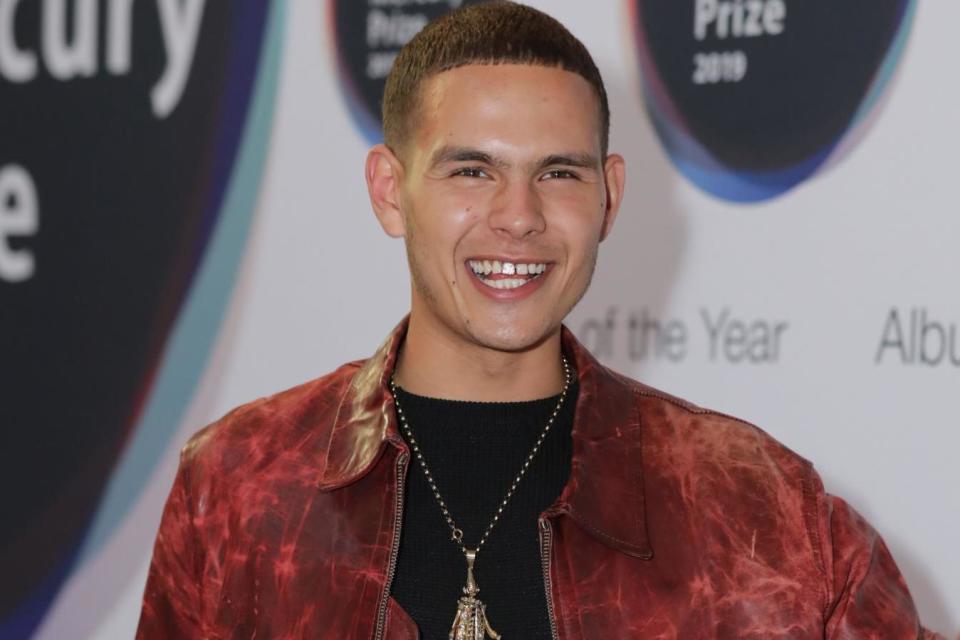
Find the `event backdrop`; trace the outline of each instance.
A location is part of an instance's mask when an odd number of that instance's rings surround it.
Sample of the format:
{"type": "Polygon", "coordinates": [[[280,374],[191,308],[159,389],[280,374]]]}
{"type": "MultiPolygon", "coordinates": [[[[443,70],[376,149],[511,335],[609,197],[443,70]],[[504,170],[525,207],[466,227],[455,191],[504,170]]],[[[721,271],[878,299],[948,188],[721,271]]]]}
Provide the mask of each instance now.
{"type": "MultiPolygon", "coordinates": [[[[369,208],[362,173],[366,148],[380,138],[378,101],[395,52],[430,19],[471,0],[151,0],[0,0],[0,463],[5,511],[0,536],[0,639],[130,638],[135,628],[153,540],[181,447],[190,434],[238,404],[304,381],[371,352],[407,310],[409,291],[402,245],[382,234],[369,208]]],[[[692,401],[749,419],[816,464],[830,491],[845,497],[881,531],[899,562],[927,625],[948,633],[960,632],[960,513],[956,400],[960,392],[960,208],[957,204],[960,90],[950,71],[960,4],[911,0],[606,0],[538,0],[591,48],[607,83],[613,115],[611,147],[628,161],[627,197],[616,228],[603,246],[593,286],[568,321],[580,338],[609,365],[692,401]]]]}

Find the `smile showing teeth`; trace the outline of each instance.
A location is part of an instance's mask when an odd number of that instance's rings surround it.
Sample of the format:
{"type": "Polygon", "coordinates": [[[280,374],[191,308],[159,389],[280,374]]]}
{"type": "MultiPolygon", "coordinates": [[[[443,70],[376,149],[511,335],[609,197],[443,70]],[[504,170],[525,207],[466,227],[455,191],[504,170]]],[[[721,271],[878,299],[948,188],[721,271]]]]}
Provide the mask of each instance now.
{"type": "Polygon", "coordinates": [[[470,260],[469,264],[472,270],[479,276],[494,274],[513,275],[538,275],[546,270],[546,263],[522,263],[502,262],[498,260],[470,260]]]}
{"type": "Polygon", "coordinates": [[[471,260],[467,262],[473,271],[485,285],[500,289],[514,289],[520,287],[538,277],[546,270],[546,263],[517,263],[495,260],[471,260]],[[521,278],[494,278],[484,277],[492,275],[519,276],[526,276],[521,278]]]}

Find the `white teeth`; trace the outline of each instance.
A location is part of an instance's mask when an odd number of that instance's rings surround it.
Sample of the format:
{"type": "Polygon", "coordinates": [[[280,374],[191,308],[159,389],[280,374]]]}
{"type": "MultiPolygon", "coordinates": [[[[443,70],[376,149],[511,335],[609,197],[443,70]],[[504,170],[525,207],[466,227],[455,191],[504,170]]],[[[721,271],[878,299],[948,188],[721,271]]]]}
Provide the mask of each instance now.
{"type": "Polygon", "coordinates": [[[546,263],[520,263],[502,262],[498,260],[470,260],[468,264],[475,274],[482,276],[493,274],[535,276],[543,273],[546,269],[546,263]]]}
{"type": "Polygon", "coordinates": [[[494,288],[503,289],[514,289],[526,284],[530,280],[522,279],[499,279],[497,280],[483,280],[484,283],[494,288]]]}

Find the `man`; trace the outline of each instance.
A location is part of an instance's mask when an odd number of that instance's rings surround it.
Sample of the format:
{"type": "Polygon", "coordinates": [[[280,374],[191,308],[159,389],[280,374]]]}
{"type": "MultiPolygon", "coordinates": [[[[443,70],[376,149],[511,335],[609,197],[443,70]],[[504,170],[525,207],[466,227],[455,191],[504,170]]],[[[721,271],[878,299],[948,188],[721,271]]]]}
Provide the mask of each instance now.
{"type": "Polygon", "coordinates": [[[369,360],[349,364],[313,382],[239,408],[189,440],[163,518],[149,575],[138,638],[471,638],[933,638],[921,628],[906,586],[884,544],[867,523],[842,501],[826,494],[811,465],[751,425],[688,404],[603,368],[561,324],[590,283],[599,243],[610,233],[623,196],[624,159],[607,151],[609,112],[602,80],[586,49],[555,20],[522,5],[497,2],[461,9],[427,26],[400,54],[387,83],[383,108],[385,143],[370,150],[365,171],[373,208],[385,232],[406,242],[412,284],[411,313],[369,360]]]}

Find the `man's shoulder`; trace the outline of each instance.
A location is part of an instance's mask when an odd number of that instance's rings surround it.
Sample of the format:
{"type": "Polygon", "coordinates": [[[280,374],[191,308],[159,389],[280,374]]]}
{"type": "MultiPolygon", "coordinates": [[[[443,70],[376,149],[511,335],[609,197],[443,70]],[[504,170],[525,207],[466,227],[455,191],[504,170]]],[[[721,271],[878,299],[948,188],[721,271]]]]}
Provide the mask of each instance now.
{"type": "Polygon", "coordinates": [[[678,531],[687,526],[702,542],[717,534],[738,540],[749,548],[768,540],[789,538],[814,553],[818,514],[824,497],[822,484],[811,463],[756,425],[736,417],[706,408],[644,384],[624,379],[634,389],[639,416],[643,475],[650,513],[656,513],[678,531]]]}
{"type": "Polygon", "coordinates": [[[636,397],[644,448],[650,459],[644,461],[645,466],[679,465],[681,460],[686,460],[703,470],[714,468],[718,470],[735,468],[750,476],[775,475],[800,479],[808,477],[812,471],[812,464],[760,427],[744,419],[711,409],[617,373],[613,372],[614,376],[633,390],[636,397]]]}
{"type": "Polygon", "coordinates": [[[321,450],[326,446],[344,395],[354,376],[363,364],[363,360],[349,362],[322,376],[279,392],[237,406],[222,417],[193,434],[181,451],[182,464],[191,468],[201,467],[217,473],[246,472],[269,465],[277,458],[299,454],[308,456],[321,450]]]}

